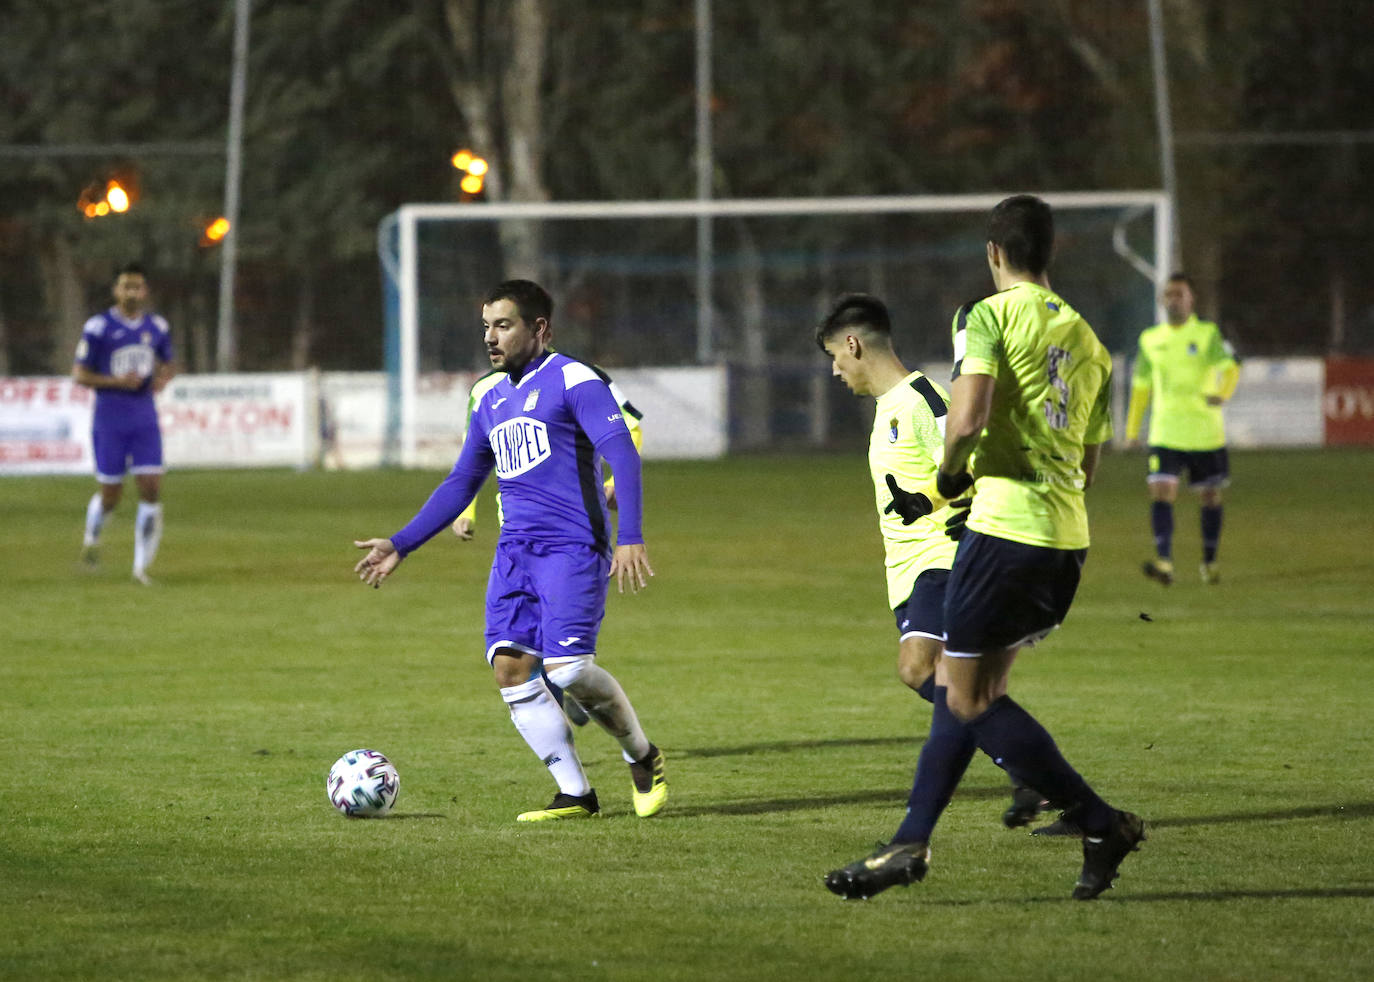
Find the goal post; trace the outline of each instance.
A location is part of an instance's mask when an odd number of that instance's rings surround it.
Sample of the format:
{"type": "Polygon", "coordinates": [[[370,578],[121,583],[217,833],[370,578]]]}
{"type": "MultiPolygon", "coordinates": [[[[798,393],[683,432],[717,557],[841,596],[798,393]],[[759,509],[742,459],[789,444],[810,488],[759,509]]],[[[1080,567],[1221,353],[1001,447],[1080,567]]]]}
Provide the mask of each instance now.
{"type": "MultiPolygon", "coordinates": [[[[759,199],[406,204],[384,219],[378,231],[387,304],[388,432],[395,442],[388,460],[408,467],[427,462],[422,450],[421,378],[436,373],[481,370],[480,324],[476,304],[482,291],[508,275],[539,279],[556,296],[555,339],[570,335],[573,353],[616,366],[719,365],[758,367],[758,362],[800,363],[807,348],[776,350],[777,321],[795,332],[813,320],[822,295],[855,290],[899,295],[916,279],[927,280],[926,293],[910,296],[906,306],[929,310],[960,282],[966,299],[986,290],[986,271],[974,259],[981,254],[982,225],[963,216],[988,213],[1007,194],[978,194],[759,199]],[[719,231],[703,239],[694,233],[703,218],[719,231]],[[648,309],[652,324],[637,320],[648,309]],[[597,318],[616,330],[601,330],[597,318]]],[[[1051,268],[1057,284],[1064,269],[1094,268],[1091,292],[1104,294],[1100,308],[1109,307],[1115,283],[1133,292],[1133,316],[1154,303],[1170,272],[1174,216],[1163,190],[1039,193],[1055,210],[1060,241],[1075,240],[1075,259],[1051,268]],[[1148,217],[1149,233],[1135,231],[1148,217]]],[[[757,445],[759,436],[749,437],[748,392],[742,421],[731,418],[732,443],[738,425],[741,445],[757,445]]],[[[802,427],[822,425],[816,407],[804,407],[802,427]]],[[[442,422],[461,433],[462,418],[442,422]]],[[[1064,291],[1082,310],[1079,293],[1064,291]]],[[[939,315],[947,326],[951,305],[939,315]]]]}

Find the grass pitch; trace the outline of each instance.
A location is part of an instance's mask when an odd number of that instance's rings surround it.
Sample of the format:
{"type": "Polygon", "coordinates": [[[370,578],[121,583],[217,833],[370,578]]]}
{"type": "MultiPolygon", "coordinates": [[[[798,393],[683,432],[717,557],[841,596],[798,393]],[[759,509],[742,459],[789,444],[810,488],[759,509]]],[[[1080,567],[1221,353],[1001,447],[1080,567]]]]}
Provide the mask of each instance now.
{"type": "Polygon", "coordinates": [[[1196,499],[1178,507],[1178,583],[1165,591],[1137,571],[1150,549],[1141,460],[1109,456],[1091,500],[1095,544],[1067,626],[1017,665],[1012,692],[1053,731],[1070,760],[1112,801],[1146,817],[1151,839],[1125,862],[1116,888],[1088,905],[1068,899],[1080,863],[1077,844],[1002,830],[1006,779],[979,757],[938,828],[927,882],[855,904],[826,893],[820,878],[889,836],[899,821],[929,710],[895,680],[895,645],[865,464],[857,455],[649,465],[647,535],[657,577],[645,595],[612,598],[600,648],[667,757],[672,799],[657,819],[635,819],[618,747],[599,731],[577,734],[605,816],[586,823],[516,826],[514,814],[549,799],[553,783],[513,730],[481,654],[482,592],[494,536],[489,505],[477,541],[434,540],[375,593],[352,577],[353,537],[392,532],[421,504],[437,474],[185,472],[166,479],[167,530],[152,589],[130,583],[131,499],[107,530],[103,570],[87,575],[76,564],[89,479],[0,480],[6,551],[0,631],[0,744],[8,761],[1,856],[0,979],[895,979],[1368,979],[1374,958],[1374,695],[1374,454],[1354,452],[1234,454],[1219,587],[1198,583],[1196,499]],[[339,753],[366,745],[397,762],[403,785],[393,818],[348,822],[327,805],[323,777],[339,753]]]}

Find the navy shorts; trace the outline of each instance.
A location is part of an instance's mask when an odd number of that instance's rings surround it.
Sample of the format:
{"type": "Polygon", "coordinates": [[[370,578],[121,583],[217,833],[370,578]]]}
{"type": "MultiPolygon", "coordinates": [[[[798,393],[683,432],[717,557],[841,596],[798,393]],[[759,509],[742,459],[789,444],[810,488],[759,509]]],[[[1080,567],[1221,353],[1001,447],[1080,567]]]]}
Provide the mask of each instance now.
{"type": "Polygon", "coordinates": [[[1063,550],[1024,544],[968,530],[961,538],[946,593],[945,613],[946,651],[957,656],[975,654],[1037,642],[1058,626],[1066,617],[1078,585],[1087,549],[1063,550]]]}
{"type": "Polygon", "coordinates": [[[927,569],[919,575],[908,598],[893,609],[900,641],[912,636],[923,636],[943,641],[944,608],[946,589],[950,574],[948,569],[927,569]]]}
{"type": "Polygon", "coordinates": [[[1152,445],[1148,450],[1148,481],[1178,479],[1186,472],[1191,488],[1212,488],[1225,487],[1229,482],[1229,461],[1226,447],[1209,451],[1187,451],[1152,445]]]}
{"type": "Polygon", "coordinates": [[[497,649],[509,648],[542,658],[593,654],[604,613],[611,558],[590,546],[502,538],[498,540],[490,575],[485,605],[487,658],[490,663],[497,649]]]}
{"type": "Polygon", "coordinates": [[[163,472],[163,450],[159,426],[155,420],[151,422],[123,425],[104,423],[92,428],[92,445],[97,479],[102,483],[121,483],[128,466],[136,474],[163,472]]]}

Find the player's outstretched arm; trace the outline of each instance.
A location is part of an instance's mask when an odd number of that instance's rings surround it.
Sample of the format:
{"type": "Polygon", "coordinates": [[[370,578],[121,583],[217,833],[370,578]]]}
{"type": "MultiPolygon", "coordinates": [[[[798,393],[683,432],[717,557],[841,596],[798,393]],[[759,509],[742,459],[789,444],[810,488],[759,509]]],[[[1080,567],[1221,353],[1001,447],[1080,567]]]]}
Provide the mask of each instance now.
{"type": "Polygon", "coordinates": [[[647,587],[649,578],[655,575],[648,560],[646,546],[642,543],[617,545],[614,551],[609,576],[617,582],[618,592],[624,594],[628,582],[631,593],[636,593],[647,587]]]}
{"type": "Polygon", "coordinates": [[[403,557],[397,551],[389,538],[373,538],[353,541],[356,548],[369,550],[366,556],[355,565],[354,570],[363,582],[377,589],[400,563],[403,557]]]}

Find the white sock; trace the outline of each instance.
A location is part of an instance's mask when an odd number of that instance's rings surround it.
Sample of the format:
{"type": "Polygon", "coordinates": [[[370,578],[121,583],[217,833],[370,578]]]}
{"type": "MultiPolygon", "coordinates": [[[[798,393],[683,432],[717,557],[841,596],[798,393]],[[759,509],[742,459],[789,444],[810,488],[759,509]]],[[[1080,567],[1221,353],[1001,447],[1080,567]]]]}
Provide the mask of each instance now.
{"type": "Polygon", "coordinates": [[[90,500],[87,507],[83,545],[89,547],[97,544],[101,534],[106,515],[101,492],[97,491],[90,500]]]}
{"type": "Polygon", "coordinates": [[[578,659],[546,668],[552,680],[571,694],[590,716],[620,743],[624,759],[628,762],[640,760],[647,755],[651,746],[623,689],[614,677],[595,663],[589,655],[578,659]]]}
{"type": "Polygon", "coordinates": [[[141,501],[138,506],[135,524],[135,546],[133,568],[136,575],[145,572],[156,557],[162,533],[162,507],[159,503],[155,504],[141,501]]]}
{"type": "Polygon", "coordinates": [[[501,688],[501,696],[508,706],[513,724],[525,741],[546,766],[562,793],[579,796],[589,794],[591,787],[576,751],[567,718],[540,676],[519,685],[501,688]]]}

